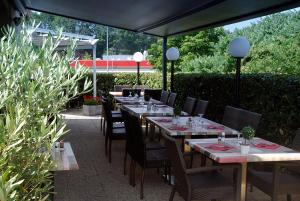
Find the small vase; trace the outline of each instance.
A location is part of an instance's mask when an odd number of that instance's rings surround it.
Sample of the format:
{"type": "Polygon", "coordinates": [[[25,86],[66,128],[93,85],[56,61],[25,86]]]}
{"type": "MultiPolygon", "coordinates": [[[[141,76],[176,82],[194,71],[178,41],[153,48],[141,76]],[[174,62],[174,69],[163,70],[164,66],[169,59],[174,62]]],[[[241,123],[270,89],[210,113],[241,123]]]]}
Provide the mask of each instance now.
{"type": "Polygon", "coordinates": [[[246,155],[249,153],[250,149],[250,145],[246,144],[241,144],[240,146],[241,150],[241,154],[246,155]]]}

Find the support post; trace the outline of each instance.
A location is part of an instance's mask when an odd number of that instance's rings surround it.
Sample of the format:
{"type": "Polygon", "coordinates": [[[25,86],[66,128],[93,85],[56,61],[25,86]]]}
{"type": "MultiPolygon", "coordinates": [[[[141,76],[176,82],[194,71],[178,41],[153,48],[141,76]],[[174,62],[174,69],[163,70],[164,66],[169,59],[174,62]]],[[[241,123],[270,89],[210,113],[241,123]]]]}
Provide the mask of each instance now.
{"type": "Polygon", "coordinates": [[[137,62],[137,85],[140,85],[140,62],[137,62]]]}
{"type": "Polygon", "coordinates": [[[97,86],[96,71],[96,44],[94,44],[93,47],[93,96],[96,100],[97,92],[97,86]]]}
{"type": "Polygon", "coordinates": [[[236,58],[236,73],[235,77],[236,75],[235,80],[235,106],[238,107],[240,106],[240,76],[241,62],[241,58],[236,58]]]}
{"type": "Polygon", "coordinates": [[[171,83],[171,92],[174,92],[174,65],[175,61],[171,61],[171,76],[170,77],[171,81],[170,79],[171,83]]]}
{"type": "Polygon", "coordinates": [[[167,37],[163,37],[163,55],[162,70],[163,87],[163,90],[167,90],[167,59],[166,55],[167,47],[167,37]]]}

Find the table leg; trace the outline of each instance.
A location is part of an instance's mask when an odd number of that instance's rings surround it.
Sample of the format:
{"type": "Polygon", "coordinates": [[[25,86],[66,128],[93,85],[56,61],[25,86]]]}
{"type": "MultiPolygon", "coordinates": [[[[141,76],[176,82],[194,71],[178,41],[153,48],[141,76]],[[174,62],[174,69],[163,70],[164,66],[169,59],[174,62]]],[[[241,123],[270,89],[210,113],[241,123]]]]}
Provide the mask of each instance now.
{"type": "Polygon", "coordinates": [[[150,139],[153,140],[155,139],[155,125],[152,123],[151,122],[149,126],[149,130],[148,134],[150,139]]]}
{"type": "Polygon", "coordinates": [[[236,200],[239,201],[246,201],[247,182],[247,163],[245,162],[243,163],[241,163],[241,167],[240,171],[238,175],[237,182],[238,182],[237,187],[237,196],[236,200]]]}

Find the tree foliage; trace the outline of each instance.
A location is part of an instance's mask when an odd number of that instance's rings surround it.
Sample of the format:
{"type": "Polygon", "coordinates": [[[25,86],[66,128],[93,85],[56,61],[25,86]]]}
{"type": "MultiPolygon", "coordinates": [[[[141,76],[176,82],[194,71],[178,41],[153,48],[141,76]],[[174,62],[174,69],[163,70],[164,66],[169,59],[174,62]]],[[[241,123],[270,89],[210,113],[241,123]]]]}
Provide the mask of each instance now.
{"type": "MultiPolygon", "coordinates": [[[[48,14],[42,13],[33,12],[31,20],[34,20],[35,22],[40,23],[40,27],[49,29],[54,30],[63,27],[63,31],[73,33],[88,35],[95,35],[98,40],[97,45],[97,57],[102,57],[103,54],[106,53],[106,40],[107,26],[99,25],[91,23],[62,17],[48,14]]],[[[157,38],[149,35],[140,34],[133,32],[118,29],[110,27],[108,28],[109,38],[109,54],[132,54],[137,51],[147,50],[153,42],[156,42],[157,38]]]]}
{"type": "MultiPolygon", "coordinates": [[[[52,145],[66,133],[64,120],[59,115],[69,100],[80,94],[78,87],[78,81],[82,79],[87,72],[86,69],[78,68],[72,70],[69,66],[69,62],[73,57],[74,45],[66,49],[65,54],[59,54],[55,50],[61,41],[61,32],[56,38],[48,37],[43,43],[42,47],[36,47],[31,40],[31,31],[24,28],[17,34],[14,29],[10,28],[0,40],[0,139],[0,201],[9,201],[48,200],[53,188],[51,180],[52,175],[51,171],[55,168],[53,162],[51,155],[52,145]]],[[[84,92],[90,87],[90,83],[85,79],[83,90],[84,92]]]]}
{"type": "MultiPolygon", "coordinates": [[[[249,54],[243,61],[242,72],[265,73],[292,74],[300,74],[300,11],[291,11],[287,12],[274,14],[263,18],[257,23],[242,29],[237,29],[232,32],[224,31],[224,28],[215,28],[184,36],[175,36],[168,41],[168,47],[174,46],[180,49],[180,60],[176,63],[177,71],[188,72],[229,73],[234,72],[234,59],[230,57],[227,50],[229,42],[234,38],[240,36],[244,36],[250,41],[251,47],[249,54]]],[[[162,57],[161,40],[150,46],[149,53],[150,62],[155,65],[157,69],[161,69],[161,59],[162,57]]]]}

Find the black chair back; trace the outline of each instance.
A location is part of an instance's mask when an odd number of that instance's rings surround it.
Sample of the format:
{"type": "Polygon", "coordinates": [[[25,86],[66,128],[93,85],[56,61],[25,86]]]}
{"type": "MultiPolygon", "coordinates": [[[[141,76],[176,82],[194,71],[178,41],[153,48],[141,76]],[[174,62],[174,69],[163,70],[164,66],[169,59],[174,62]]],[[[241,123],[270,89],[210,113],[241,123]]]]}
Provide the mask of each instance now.
{"type": "Polygon", "coordinates": [[[195,116],[199,115],[200,114],[205,114],[206,112],[207,107],[209,102],[204,100],[201,100],[199,99],[196,104],[193,114],[195,116]]]}
{"type": "Polygon", "coordinates": [[[180,195],[185,198],[188,197],[190,186],[191,185],[187,177],[186,172],[186,167],[187,169],[182,153],[180,147],[175,139],[163,134],[164,141],[167,148],[168,156],[174,171],[175,181],[175,186],[180,195]]]}
{"type": "Polygon", "coordinates": [[[112,112],[111,113],[112,109],[109,103],[107,102],[109,101],[102,100],[102,108],[104,111],[104,113],[103,113],[105,116],[107,124],[107,132],[108,136],[111,136],[112,134],[113,127],[112,112]]]}
{"type": "Polygon", "coordinates": [[[257,129],[262,115],[257,113],[242,109],[233,107],[231,106],[226,106],[222,124],[233,129],[240,131],[243,127],[247,126],[251,126],[255,131],[257,129]]]}
{"type": "Polygon", "coordinates": [[[122,92],[122,96],[126,97],[130,95],[130,91],[131,93],[131,95],[134,96],[136,94],[138,94],[139,97],[141,94],[141,89],[123,89],[122,92]]]}
{"type": "Polygon", "coordinates": [[[147,95],[154,99],[159,100],[161,99],[161,96],[162,90],[158,89],[145,89],[144,92],[145,97],[147,95]]]}
{"type": "Polygon", "coordinates": [[[188,96],[186,99],[186,100],[183,107],[183,111],[189,114],[190,115],[192,115],[194,110],[195,102],[196,104],[196,99],[188,96]]]}
{"type": "Polygon", "coordinates": [[[169,95],[169,92],[164,90],[163,90],[161,94],[161,96],[160,101],[164,103],[165,104],[167,104],[169,95]]]}
{"type": "Polygon", "coordinates": [[[144,167],[146,162],[146,148],[145,139],[143,133],[142,127],[141,126],[140,119],[137,117],[128,113],[129,121],[131,125],[130,129],[130,133],[128,138],[128,153],[134,161],[135,160],[140,166],[144,167]]]}
{"type": "Polygon", "coordinates": [[[169,98],[167,105],[171,107],[174,107],[177,95],[177,93],[175,93],[171,92],[169,98]]]}
{"type": "Polygon", "coordinates": [[[292,150],[293,149],[300,152],[300,127],[296,132],[296,134],[293,140],[292,146],[292,150]]]}

